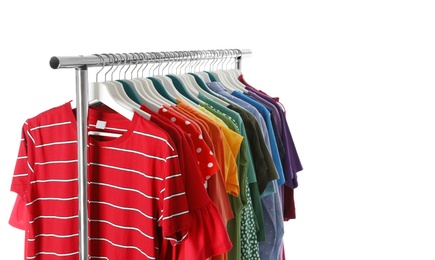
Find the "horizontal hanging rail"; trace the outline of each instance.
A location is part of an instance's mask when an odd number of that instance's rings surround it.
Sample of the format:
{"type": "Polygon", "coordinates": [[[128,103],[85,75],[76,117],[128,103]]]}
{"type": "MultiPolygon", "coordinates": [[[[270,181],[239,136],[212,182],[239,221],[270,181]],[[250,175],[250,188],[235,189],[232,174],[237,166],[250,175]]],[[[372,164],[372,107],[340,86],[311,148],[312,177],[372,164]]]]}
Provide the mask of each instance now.
{"type": "MultiPolygon", "coordinates": [[[[221,59],[230,57],[234,57],[239,62],[241,58],[252,54],[251,50],[247,49],[223,49],[221,50],[177,51],[164,52],[126,53],[119,54],[119,53],[113,55],[126,55],[122,57],[127,59],[121,62],[132,63],[150,63],[170,61],[174,59],[189,59],[189,58],[202,60],[213,59],[221,59]],[[140,55],[146,55],[146,57],[140,55]]],[[[91,67],[100,67],[104,64],[108,65],[112,61],[110,56],[104,55],[96,56],[98,55],[89,55],[87,56],[53,56],[50,60],[50,67],[54,69],[65,68],[75,68],[84,66],[91,67]]]]}

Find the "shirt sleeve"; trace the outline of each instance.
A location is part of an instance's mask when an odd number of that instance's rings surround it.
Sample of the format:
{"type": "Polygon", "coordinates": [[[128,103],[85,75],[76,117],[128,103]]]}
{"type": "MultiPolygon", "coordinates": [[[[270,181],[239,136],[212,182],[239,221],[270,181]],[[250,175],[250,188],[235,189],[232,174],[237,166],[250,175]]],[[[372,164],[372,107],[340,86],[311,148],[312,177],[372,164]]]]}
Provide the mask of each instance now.
{"type": "Polygon", "coordinates": [[[21,197],[23,201],[26,201],[26,195],[30,179],[33,172],[34,159],[33,152],[34,142],[29,130],[28,124],[27,122],[23,125],[22,130],[21,137],[18,154],[14,171],[12,181],[11,187],[11,191],[15,192],[21,197]]]}
{"type": "Polygon", "coordinates": [[[9,224],[17,229],[26,230],[27,216],[25,203],[21,197],[21,196],[16,195],[16,200],[11,213],[9,220],[9,224]]]}
{"type": "Polygon", "coordinates": [[[12,209],[9,220],[9,224],[14,227],[19,229],[26,230],[26,219],[27,217],[25,200],[28,187],[29,183],[30,175],[33,174],[33,167],[34,163],[32,149],[34,142],[32,142],[31,136],[28,130],[28,123],[26,122],[22,128],[21,137],[20,141],[18,154],[14,171],[12,179],[11,190],[17,194],[16,200],[12,209]]]}
{"type": "Polygon", "coordinates": [[[162,229],[163,238],[170,241],[173,246],[183,241],[187,236],[187,231],[190,226],[190,219],[189,212],[182,173],[181,174],[177,151],[175,150],[166,159],[166,168],[161,170],[164,170],[164,175],[159,199],[160,203],[160,211],[161,213],[158,221],[160,226],[162,229]]]}

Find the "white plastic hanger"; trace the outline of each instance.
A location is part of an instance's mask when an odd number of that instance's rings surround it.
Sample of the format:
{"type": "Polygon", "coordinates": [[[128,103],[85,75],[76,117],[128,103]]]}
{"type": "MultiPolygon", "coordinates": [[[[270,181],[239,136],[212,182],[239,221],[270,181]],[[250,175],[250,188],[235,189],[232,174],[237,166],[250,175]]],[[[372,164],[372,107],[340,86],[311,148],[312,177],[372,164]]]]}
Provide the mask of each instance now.
{"type": "MultiPolygon", "coordinates": [[[[165,53],[158,53],[158,55],[153,53],[152,55],[156,55],[156,59],[158,58],[159,61],[157,66],[153,69],[153,75],[152,77],[159,80],[165,88],[168,93],[169,94],[175,99],[179,99],[184,101],[184,102],[188,103],[193,106],[195,106],[195,104],[190,100],[184,96],[180,93],[178,91],[175,86],[174,86],[172,81],[168,76],[162,75],[163,73],[160,73],[160,68],[163,61],[163,58],[169,57],[170,56],[165,53]],[[155,72],[157,69],[157,75],[155,72]]],[[[162,68],[162,72],[163,72],[166,67],[167,67],[169,63],[168,61],[164,68],[162,68]]]]}
{"type": "MultiPolygon", "coordinates": [[[[125,81],[126,81],[132,85],[142,104],[143,104],[153,111],[156,112],[163,106],[160,105],[151,98],[147,97],[147,96],[144,91],[144,88],[141,81],[138,79],[139,77],[138,73],[140,68],[143,66],[143,62],[141,66],[137,71],[137,75],[136,78],[133,78],[133,74],[137,66],[139,59],[143,60],[142,56],[138,54],[137,54],[139,58],[137,59],[136,60],[135,66],[132,71],[131,74],[131,79],[127,79],[126,77],[125,81]]],[[[135,57],[135,54],[132,55],[135,57]]]]}
{"type": "Polygon", "coordinates": [[[194,72],[197,75],[206,83],[210,83],[211,81],[209,74],[204,71],[209,60],[211,60],[211,52],[209,51],[202,51],[204,52],[200,52],[201,57],[201,61],[202,60],[198,66],[199,67],[198,71],[194,72]],[[201,70],[201,67],[204,66],[204,69],[201,70]],[[204,59],[203,57],[202,55],[204,55],[204,59]]]}
{"type": "Polygon", "coordinates": [[[216,51],[216,57],[218,57],[219,61],[216,65],[216,69],[210,72],[217,78],[219,82],[221,82],[224,87],[230,92],[237,90],[239,90],[244,92],[247,90],[241,90],[237,84],[230,77],[231,75],[224,70],[223,67],[224,62],[224,58],[229,56],[224,49],[223,51],[222,49],[221,53],[218,51],[216,51]],[[219,66],[221,66],[221,69],[219,69],[219,66]]]}
{"type": "MultiPolygon", "coordinates": [[[[111,80],[109,81],[104,82],[107,87],[108,85],[107,89],[111,92],[113,96],[116,96],[117,100],[119,100],[121,105],[122,105],[131,111],[137,113],[145,118],[149,120],[151,117],[151,115],[140,109],[140,105],[131,100],[126,93],[121,83],[113,80],[113,75],[116,70],[117,70],[118,66],[117,67],[112,73],[111,76],[111,80]]],[[[123,67],[124,67],[127,61],[127,56],[125,56],[124,64],[123,67]]],[[[119,59],[113,54],[112,53],[114,59],[119,59]]],[[[121,54],[117,54],[122,58],[124,58],[121,54]]],[[[120,76],[122,68],[121,68],[119,73],[119,77],[120,76]]],[[[109,55],[106,56],[110,57],[109,55]]],[[[106,74],[108,73],[107,71],[106,74]]]]}
{"type": "Polygon", "coordinates": [[[115,93],[111,87],[104,82],[98,82],[98,74],[103,70],[105,65],[104,60],[100,55],[96,55],[103,61],[103,65],[101,70],[97,73],[96,78],[96,82],[91,82],[89,85],[89,103],[94,104],[100,102],[104,104],[113,110],[117,112],[130,120],[133,118],[133,112],[130,108],[125,106],[123,101],[121,97],[115,93]]]}
{"type": "MultiPolygon", "coordinates": [[[[190,74],[184,74],[187,80],[191,82],[191,84],[196,91],[197,91],[199,96],[199,92],[200,93],[210,99],[215,101],[215,102],[219,103],[224,106],[228,106],[229,104],[223,100],[212,95],[199,86],[194,76],[190,74]]],[[[192,65],[190,69],[191,71],[195,71],[196,69],[196,66],[199,66],[201,62],[201,61],[198,62],[193,65],[192,65]]],[[[199,55],[197,56],[201,58],[198,58],[199,61],[202,57],[200,52],[191,52],[191,56],[199,55]]],[[[209,75],[206,72],[207,76],[209,75]]],[[[195,72],[193,73],[196,74],[195,72]]]]}
{"type": "Polygon", "coordinates": [[[221,71],[223,72],[222,73],[226,74],[227,78],[232,85],[237,89],[243,92],[247,92],[246,88],[245,90],[245,85],[242,84],[238,79],[241,73],[240,70],[236,69],[228,69],[229,62],[230,62],[232,57],[236,60],[237,58],[237,50],[230,50],[228,51],[232,53],[227,53],[227,55],[229,58],[227,63],[226,64],[226,69],[221,71]],[[233,51],[235,51],[234,54],[235,54],[234,57],[233,56],[233,51]]]}
{"type": "Polygon", "coordinates": [[[187,57],[190,57],[189,62],[186,67],[184,74],[181,74],[182,79],[183,77],[183,82],[185,82],[185,84],[188,90],[191,94],[192,96],[197,97],[198,97],[200,87],[193,76],[187,73],[189,71],[193,71],[193,66],[192,61],[193,63],[194,59],[193,57],[197,54],[193,52],[189,52],[191,53],[188,53],[187,57]]]}
{"type": "Polygon", "coordinates": [[[207,73],[203,71],[196,71],[198,72],[193,72],[197,75],[202,78],[205,83],[210,83],[211,81],[210,77],[209,77],[208,73],[207,73]]]}
{"type": "Polygon", "coordinates": [[[94,104],[100,102],[122,115],[130,120],[133,118],[133,112],[130,108],[125,106],[123,101],[116,92],[114,94],[112,87],[108,85],[104,82],[91,82],[89,85],[89,103],[94,104]]]}
{"type": "MultiPolygon", "coordinates": [[[[148,62],[147,61],[145,67],[144,67],[141,72],[141,77],[138,76],[137,81],[141,83],[141,87],[140,87],[136,90],[143,95],[141,96],[147,97],[155,103],[159,105],[169,105],[167,106],[175,105],[174,103],[162,96],[158,92],[153,85],[153,82],[149,79],[144,76],[144,72],[147,66],[148,66],[148,62]]],[[[148,61],[148,57],[146,53],[141,53],[146,60],[148,61]]],[[[152,110],[155,112],[157,111],[152,110]]]]}
{"type": "MultiPolygon", "coordinates": [[[[179,57],[181,62],[180,63],[176,68],[175,70],[175,74],[171,73],[167,74],[175,77],[181,81],[185,89],[192,97],[197,103],[201,102],[200,100],[195,97],[199,96],[197,91],[191,84],[184,75],[181,74],[181,68],[184,67],[183,60],[184,62],[183,58],[185,53],[181,52],[175,52],[170,54],[168,53],[163,53],[166,58],[170,61],[172,61],[170,65],[175,64],[176,60],[175,57],[179,57]],[[180,68],[180,72],[178,72],[179,67],[180,68]],[[182,65],[181,67],[179,66],[182,65]]],[[[169,80],[168,84],[169,89],[171,89],[178,98],[185,102],[194,107],[197,107],[197,104],[179,92],[173,84],[172,79],[166,76],[160,77],[162,79],[164,78],[169,80]]],[[[164,69],[168,66],[165,66],[162,71],[164,73],[164,69]]]]}

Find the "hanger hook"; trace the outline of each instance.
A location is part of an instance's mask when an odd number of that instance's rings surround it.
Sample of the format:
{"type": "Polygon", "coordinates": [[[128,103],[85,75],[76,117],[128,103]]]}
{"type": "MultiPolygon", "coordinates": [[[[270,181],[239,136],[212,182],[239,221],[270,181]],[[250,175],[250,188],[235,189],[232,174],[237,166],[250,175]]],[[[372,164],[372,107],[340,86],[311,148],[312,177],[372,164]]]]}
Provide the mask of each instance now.
{"type": "Polygon", "coordinates": [[[191,52],[193,59],[194,62],[191,68],[191,72],[195,72],[196,70],[196,68],[200,61],[199,60],[199,51],[191,51],[191,52]]]}
{"type": "Polygon", "coordinates": [[[213,50],[209,50],[209,58],[210,64],[207,64],[209,70],[212,70],[212,67],[215,61],[215,54],[213,50]]]}
{"type": "Polygon", "coordinates": [[[202,50],[204,51],[199,51],[200,55],[201,62],[199,63],[198,67],[198,71],[203,71],[202,67],[206,68],[205,67],[206,62],[207,64],[207,58],[208,58],[207,54],[208,54],[206,50],[202,50]]]}
{"type": "Polygon", "coordinates": [[[210,70],[213,71],[214,69],[215,64],[218,60],[217,59],[217,51],[215,50],[211,50],[212,56],[212,61],[210,65],[210,70]]]}
{"type": "Polygon", "coordinates": [[[160,57],[159,53],[155,52],[152,52],[154,56],[155,60],[154,59],[155,63],[155,64],[153,68],[153,76],[157,75],[159,74],[159,70],[158,69],[160,66],[160,57]],[[157,74],[156,72],[157,70],[157,74]]]}
{"type": "Polygon", "coordinates": [[[124,53],[120,54],[122,53],[118,53],[120,58],[121,58],[119,65],[120,64],[122,63],[123,64],[121,68],[119,69],[118,78],[119,79],[121,79],[121,74],[122,70],[125,66],[127,62],[127,59],[125,55],[124,57],[124,53]]]}
{"type": "Polygon", "coordinates": [[[188,63],[186,65],[185,73],[189,73],[187,72],[191,71],[191,65],[193,60],[192,57],[192,52],[188,51],[185,52],[186,56],[186,60],[188,63]]]}
{"type": "Polygon", "coordinates": [[[154,65],[155,67],[154,63],[156,56],[154,53],[150,52],[148,53],[146,53],[150,55],[150,59],[148,60],[151,64],[151,68],[150,66],[149,71],[150,76],[154,76],[152,74],[154,71],[154,65]]]}
{"type": "Polygon", "coordinates": [[[178,74],[179,67],[181,66],[181,55],[179,51],[176,51],[175,54],[176,54],[175,57],[175,61],[177,65],[176,64],[175,70],[175,74],[178,74]]]}
{"type": "Polygon", "coordinates": [[[174,51],[174,65],[177,64],[175,68],[175,73],[173,74],[178,74],[178,68],[180,67],[181,63],[180,52],[178,51],[174,51]]]}
{"type": "Polygon", "coordinates": [[[216,50],[210,50],[211,54],[211,57],[212,61],[209,66],[211,67],[209,67],[211,72],[212,71],[215,70],[213,69],[214,63],[218,62],[217,61],[217,57],[216,59],[217,54],[215,53],[217,53],[216,50]]]}
{"type": "Polygon", "coordinates": [[[231,70],[231,65],[230,65],[234,58],[235,59],[237,56],[237,50],[235,49],[230,49],[231,54],[230,57],[228,65],[231,70]]]}
{"type": "Polygon", "coordinates": [[[101,55],[97,54],[92,54],[98,57],[100,61],[99,64],[102,63],[102,67],[96,74],[96,82],[98,82],[98,76],[100,72],[104,69],[105,65],[105,63],[104,59],[101,55]]]}
{"type": "Polygon", "coordinates": [[[109,70],[105,73],[104,77],[104,81],[107,81],[107,74],[112,70],[113,66],[113,61],[111,60],[111,56],[107,54],[104,53],[100,55],[102,55],[108,57],[109,61],[109,63],[111,66],[109,70]]]}
{"type": "Polygon", "coordinates": [[[170,55],[169,61],[168,74],[171,74],[172,72],[172,67],[174,66],[175,62],[175,57],[176,57],[174,52],[172,51],[170,52],[169,53],[169,57],[170,55]]]}
{"type": "Polygon", "coordinates": [[[123,69],[119,67],[121,64],[123,59],[122,58],[122,57],[120,53],[116,53],[112,55],[117,58],[116,59],[116,66],[113,72],[112,71],[111,80],[115,79],[114,78],[114,76],[116,72],[119,68],[119,70],[123,69]]]}
{"type": "Polygon", "coordinates": [[[110,54],[113,55],[114,59],[116,58],[116,66],[111,75],[111,80],[115,79],[114,78],[114,76],[115,72],[119,69],[119,65],[120,65],[122,61],[121,58],[122,58],[121,54],[117,53],[115,54],[110,54]]]}
{"type": "Polygon", "coordinates": [[[204,71],[206,68],[209,58],[209,54],[208,50],[203,50],[202,52],[201,50],[202,61],[200,65],[199,66],[199,71],[204,71]]]}
{"type": "Polygon", "coordinates": [[[233,53],[231,49],[227,49],[226,51],[225,49],[226,55],[226,60],[227,60],[225,64],[225,70],[228,70],[229,66],[229,63],[230,65],[232,59],[232,55],[233,53]]]}
{"type": "MultiPolygon", "coordinates": [[[[153,59],[152,60],[155,65],[153,65],[152,70],[153,68],[152,72],[152,76],[156,75],[156,72],[155,72],[159,65],[159,56],[157,54],[159,53],[154,52],[150,52],[150,53],[153,57],[153,59]]],[[[151,69],[150,70],[151,72],[151,69]]]]}
{"type": "Polygon", "coordinates": [[[219,70],[219,66],[222,60],[221,55],[221,50],[219,49],[217,49],[216,52],[217,61],[215,65],[216,66],[216,70],[219,70]]]}
{"type": "Polygon", "coordinates": [[[185,66],[186,65],[186,61],[185,59],[186,57],[184,51],[180,51],[181,57],[180,55],[181,59],[181,63],[179,74],[182,74],[182,70],[185,66]]]}
{"type": "Polygon", "coordinates": [[[156,53],[157,57],[158,63],[156,67],[157,73],[157,75],[160,75],[161,74],[160,71],[161,66],[163,61],[162,56],[163,55],[159,52],[156,53]]]}
{"type": "Polygon", "coordinates": [[[131,79],[133,79],[133,74],[134,72],[137,67],[139,60],[140,59],[136,59],[136,53],[131,53],[133,58],[133,63],[135,60],[135,65],[133,69],[132,70],[131,75],[131,79]]]}
{"type": "Polygon", "coordinates": [[[227,49],[224,49],[225,57],[224,61],[222,65],[222,69],[227,70],[228,68],[228,64],[231,60],[231,51],[227,49]]]}
{"type": "MultiPolygon", "coordinates": [[[[225,62],[226,57],[225,53],[226,54],[224,49],[220,49],[222,50],[219,50],[220,58],[220,63],[219,61],[218,65],[222,71],[223,70],[224,60],[225,62]]],[[[219,68],[218,66],[218,71],[219,69],[219,68]]]]}
{"type": "Polygon", "coordinates": [[[138,63],[140,60],[140,64],[141,64],[139,68],[137,69],[136,78],[139,78],[139,72],[144,65],[144,61],[143,63],[144,60],[143,53],[137,53],[137,54],[139,58],[138,59],[138,63]]]}
{"type": "Polygon", "coordinates": [[[194,72],[195,71],[197,66],[199,63],[199,55],[198,51],[194,50],[192,52],[191,50],[192,62],[193,64],[191,66],[190,72],[194,72]]]}
{"type": "Polygon", "coordinates": [[[189,60],[190,62],[190,57],[188,53],[189,52],[183,51],[184,63],[183,67],[184,69],[184,73],[182,74],[185,74],[187,70],[189,64],[190,64],[189,60]]]}
{"type": "Polygon", "coordinates": [[[104,53],[100,55],[106,56],[109,60],[109,64],[111,64],[111,66],[109,70],[105,73],[104,77],[104,81],[107,81],[107,74],[111,71],[113,67],[113,63],[111,59],[111,56],[107,54],[104,53]]]}
{"type": "Polygon", "coordinates": [[[153,53],[149,52],[147,52],[147,55],[149,55],[149,57],[148,61],[150,65],[150,67],[148,69],[148,75],[151,76],[154,65],[155,55],[153,53]]]}
{"type": "Polygon", "coordinates": [[[163,52],[159,52],[158,54],[159,56],[158,61],[159,59],[158,68],[157,66],[158,72],[157,70],[158,75],[161,75],[162,74],[161,70],[160,70],[164,60],[163,57],[164,57],[163,52]]]}
{"type": "Polygon", "coordinates": [[[124,65],[123,67],[128,64],[128,66],[125,71],[124,74],[124,79],[127,79],[127,73],[131,66],[131,63],[132,59],[130,59],[130,54],[128,53],[123,53],[124,56],[125,54],[125,60],[124,65]]]}
{"type": "Polygon", "coordinates": [[[149,55],[151,56],[150,54],[146,52],[145,54],[144,52],[144,56],[146,60],[146,62],[145,66],[142,71],[142,78],[144,77],[143,74],[145,70],[148,66],[150,63],[150,59],[149,55]]]}
{"type": "Polygon", "coordinates": [[[193,63],[191,67],[191,72],[193,73],[195,70],[196,72],[196,68],[199,63],[199,52],[196,50],[192,51],[191,51],[193,63]]]}
{"type": "Polygon", "coordinates": [[[170,55],[169,57],[169,52],[162,52],[163,56],[164,56],[164,60],[166,63],[164,67],[162,69],[162,74],[161,72],[162,76],[164,73],[165,75],[164,70],[168,67],[169,63],[169,59],[170,55]]]}

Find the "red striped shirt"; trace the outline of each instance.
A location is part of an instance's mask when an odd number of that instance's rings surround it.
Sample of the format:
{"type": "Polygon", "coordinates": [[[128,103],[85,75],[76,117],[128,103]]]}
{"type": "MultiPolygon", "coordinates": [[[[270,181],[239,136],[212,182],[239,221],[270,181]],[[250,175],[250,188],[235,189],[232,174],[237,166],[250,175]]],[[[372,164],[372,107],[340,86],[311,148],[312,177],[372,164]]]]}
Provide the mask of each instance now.
{"type": "MultiPolygon", "coordinates": [[[[115,113],[99,112],[89,109],[89,124],[96,124],[96,120],[106,122],[105,130],[110,128],[111,122],[125,122],[121,137],[111,138],[96,136],[88,136],[88,193],[89,225],[89,253],[92,259],[157,259],[161,237],[177,244],[186,237],[190,222],[183,180],[179,169],[178,152],[169,136],[155,124],[135,113],[132,122],[115,113]]],[[[70,104],[68,103],[46,111],[26,121],[22,128],[22,137],[11,189],[25,200],[29,222],[27,226],[28,237],[26,254],[28,259],[71,259],[78,259],[78,232],[77,147],[76,120],[70,104]]]]}

